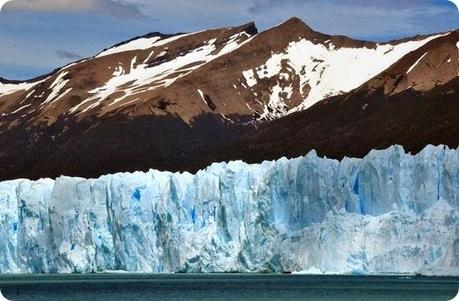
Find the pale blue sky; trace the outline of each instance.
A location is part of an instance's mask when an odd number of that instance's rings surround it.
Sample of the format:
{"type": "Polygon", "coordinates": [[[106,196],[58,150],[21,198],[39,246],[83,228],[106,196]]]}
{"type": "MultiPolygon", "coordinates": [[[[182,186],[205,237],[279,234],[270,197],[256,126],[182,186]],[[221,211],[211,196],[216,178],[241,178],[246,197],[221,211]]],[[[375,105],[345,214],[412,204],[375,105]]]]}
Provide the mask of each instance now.
{"type": "Polygon", "coordinates": [[[445,31],[459,27],[459,14],[454,5],[446,0],[257,0],[169,0],[165,1],[149,0],[14,0],[6,5],[0,16],[0,77],[12,79],[26,79],[49,72],[58,67],[82,57],[90,56],[109,46],[133,37],[155,31],[166,33],[187,32],[209,28],[222,27],[241,24],[255,20],[259,29],[263,30],[280,23],[293,16],[299,17],[316,30],[327,33],[348,35],[354,38],[376,40],[380,41],[420,34],[445,31]]]}

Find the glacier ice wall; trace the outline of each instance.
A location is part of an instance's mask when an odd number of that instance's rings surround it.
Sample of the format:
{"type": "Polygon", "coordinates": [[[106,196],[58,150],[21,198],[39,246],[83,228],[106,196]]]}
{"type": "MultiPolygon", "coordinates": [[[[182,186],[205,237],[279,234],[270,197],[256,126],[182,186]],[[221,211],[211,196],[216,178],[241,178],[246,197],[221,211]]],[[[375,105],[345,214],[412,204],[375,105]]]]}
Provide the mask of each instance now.
{"type": "Polygon", "coordinates": [[[341,161],[319,158],[314,151],[304,157],[252,165],[241,162],[217,163],[196,174],[160,172],[156,171],[116,174],[89,180],[78,178],[60,177],[56,181],[47,179],[37,181],[21,180],[0,182],[0,273],[56,273],[109,271],[152,272],[212,272],[321,271],[325,273],[414,273],[459,275],[459,150],[429,146],[416,156],[406,154],[401,147],[395,146],[383,151],[373,151],[363,159],[345,159],[341,161]]]}

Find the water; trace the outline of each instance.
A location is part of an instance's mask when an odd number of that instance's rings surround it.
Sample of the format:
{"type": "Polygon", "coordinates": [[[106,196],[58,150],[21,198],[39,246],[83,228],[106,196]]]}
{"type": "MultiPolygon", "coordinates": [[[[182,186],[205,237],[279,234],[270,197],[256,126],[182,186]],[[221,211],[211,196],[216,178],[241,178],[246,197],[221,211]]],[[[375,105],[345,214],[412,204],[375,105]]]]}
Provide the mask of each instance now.
{"type": "Polygon", "coordinates": [[[0,287],[4,295],[12,301],[21,301],[32,300],[36,301],[97,300],[111,301],[164,300],[184,300],[188,301],[201,300],[261,300],[265,301],[276,300],[286,301],[295,300],[312,300],[316,301],[335,300],[350,300],[355,301],[364,300],[417,301],[424,300],[432,301],[436,300],[443,301],[452,299],[456,294],[459,287],[459,278],[449,277],[417,277],[323,276],[256,274],[252,275],[230,274],[220,274],[192,275],[188,274],[170,275],[133,275],[129,274],[119,275],[106,274],[108,275],[69,275],[17,276],[0,277],[0,287]]]}

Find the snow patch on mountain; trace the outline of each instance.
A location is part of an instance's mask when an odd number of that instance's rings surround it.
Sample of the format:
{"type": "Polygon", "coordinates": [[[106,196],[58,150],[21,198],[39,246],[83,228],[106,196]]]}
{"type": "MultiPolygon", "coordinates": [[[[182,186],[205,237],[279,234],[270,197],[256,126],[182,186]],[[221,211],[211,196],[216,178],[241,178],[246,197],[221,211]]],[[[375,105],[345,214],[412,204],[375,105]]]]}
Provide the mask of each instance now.
{"type": "Polygon", "coordinates": [[[37,83],[38,82],[29,83],[25,82],[21,83],[1,83],[0,81],[0,96],[8,95],[19,91],[27,91],[34,87],[37,83]]]}
{"type": "Polygon", "coordinates": [[[205,98],[205,95],[202,90],[198,89],[197,90],[197,91],[201,98],[204,104],[207,105],[207,102],[205,98]]]}
{"type": "Polygon", "coordinates": [[[145,37],[139,38],[123,44],[108,49],[98,54],[96,57],[97,58],[114,54],[123,52],[132,51],[136,51],[149,49],[155,47],[160,47],[184,37],[196,34],[203,31],[195,32],[175,35],[168,38],[162,38],[161,36],[145,37]]]}
{"type": "Polygon", "coordinates": [[[409,74],[422,60],[428,53],[427,51],[426,53],[421,56],[407,71],[407,74],[409,74]]]}
{"type": "Polygon", "coordinates": [[[285,98],[279,97],[279,88],[275,87],[270,89],[271,100],[260,114],[264,118],[273,119],[289,113],[306,109],[324,98],[341,94],[348,92],[360,86],[373,77],[385,70],[408,53],[443,35],[434,35],[421,40],[405,42],[396,45],[388,44],[378,44],[375,49],[367,48],[354,48],[344,47],[338,48],[331,44],[317,44],[305,39],[291,42],[283,52],[275,53],[262,65],[254,69],[246,70],[242,72],[248,86],[253,88],[263,80],[269,80],[279,83],[280,78],[294,75],[299,78],[299,93],[304,96],[304,101],[300,105],[285,112],[286,105],[285,98]]]}
{"type": "Polygon", "coordinates": [[[289,108],[285,102],[293,95],[293,89],[292,85],[283,87],[279,83],[271,89],[270,97],[268,103],[266,104],[262,114],[260,115],[259,119],[264,120],[268,120],[280,118],[288,114],[289,108]]]}
{"type": "Polygon", "coordinates": [[[119,46],[113,47],[102,52],[97,55],[96,58],[110,55],[123,52],[130,51],[136,51],[148,49],[155,47],[159,47],[176,40],[181,38],[196,33],[190,33],[186,34],[181,34],[173,36],[168,38],[164,38],[164,39],[159,36],[155,36],[146,38],[145,37],[136,39],[127,43],[123,44],[119,46]]]}
{"type": "Polygon", "coordinates": [[[140,38],[125,44],[121,45],[117,47],[114,47],[102,52],[95,57],[100,57],[109,55],[122,52],[131,51],[136,51],[146,49],[150,49],[148,48],[154,47],[155,42],[156,42],[162,38],[159,36],[153,36],[155,37],[145,38],[140,38]]]}
{"type": "MultiPolygon", "coordinates": [[[[123,102],[128,96],[162,87],[168,87],[178,79],[190,73],[194,70],[211,61],[219,57],[235,50],[248,41],[248,39],[240,43],[240,36],[246,33],[239,33],[230,37],[224,44],[223,48],[216,53],[217,48],[216,43],[217,39],[214,38],[207,41],[201,46],[191,50],[171,60],[152,66],[146,62],[138,63],[134,57],[129,67],[121,65],[116,66],[112,77],[102,86],[89,91],[90,97],[74,107],[70,109],[71,114],[79,111],[83,113],[99,105],[112,94],[117,93],[122,93],[122,96],[117,97],[116,102],[123,102]]],[[[154,45],[157,46],[161,43],[166,44],[166,40],[161,40],[154,45]]],[[[179,39],[185,35],[170,38],[168,39],[179,39]]],[[[162,47],[158,57],[164,54],[162,47]]]]}
{"type": "Polygon", "coordinates": [[[31,106],[31,104],[28,104],[24,105],[20,107],[11,113],[11,114],[15,114],[31,106]]]}
{"type": "Polygon", "coordinates": [[[459,255],[456,250],[459,243],[459,150],[429,146],[416,156],[406,154],[400,146],[381,151],[373,151],[363,159],[345,159],[341,161],[319,158],[314,151],[303,157],[250,165],[242,162],[216,163],[196,174],[154,171],[108,175],[95,179],[60,177],[56,181],[47,179],[37,181],[21,180],[0,182],[0,273],[52,273],[122,271],[137,272],[217,272],[314,271],[324,273],[362,273],[366,274],[417,273],[440,275],[459,275],[459,255]]]}
{"type": "Polygon", "coordinates": [[[64,93],[60,93],[61,91],[70,81],[69,79],[65,79],[65,76],[69,73],[68,71],[64,71],[64,72],[59,73],[55,80],[54,81],[50,86],[49,88],[51,91],[47,98],[42,104],[43,105],[54,102],[55,101],[64,96],[72,90],[71,88],[67,89],[64,93]]]}

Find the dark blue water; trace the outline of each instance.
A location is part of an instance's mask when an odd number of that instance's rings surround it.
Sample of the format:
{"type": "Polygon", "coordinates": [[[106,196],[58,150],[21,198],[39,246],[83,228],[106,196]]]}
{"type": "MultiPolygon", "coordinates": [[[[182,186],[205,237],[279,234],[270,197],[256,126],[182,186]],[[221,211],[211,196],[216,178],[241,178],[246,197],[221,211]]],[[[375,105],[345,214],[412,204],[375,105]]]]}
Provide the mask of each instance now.
{"type": "Polygon", "coordinates": [[[265,301],[276,300],[286,301],[295,300],[314,300],[318,301],[333,300],[343,300],[356,301],[363,300],[418,301],[422,300],[435,301],[444,301],[452,299],[456,294],[459,287],[459,278],[441,277],[380,277],[358,276],[321,276],[260,274],[252,275],[230,274],[216,274],[198,275],[181,274],[177,275],[76,275],[60,276],[56,275],[0,277],[0,288],[5,296],[12,301],[32,300],[36,301],[97,300],[129,301],[144,300],[184,300],[188,301],[201,300],[261,300],[265,301]]]}

